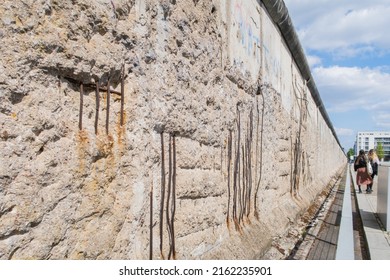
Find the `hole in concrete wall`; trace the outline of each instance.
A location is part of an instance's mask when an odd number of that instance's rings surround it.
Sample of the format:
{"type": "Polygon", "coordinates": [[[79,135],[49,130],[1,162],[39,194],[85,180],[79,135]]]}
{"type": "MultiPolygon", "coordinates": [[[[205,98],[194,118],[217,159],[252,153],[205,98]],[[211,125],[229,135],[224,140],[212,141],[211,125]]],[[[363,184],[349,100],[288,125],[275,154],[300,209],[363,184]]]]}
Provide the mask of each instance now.
{"type": "Polygon", "coordinates": [[[211,10],[211,13],[215,13],[216,11],[216,7],[214,5],[211,10]]]}
{"type": "Polygon", "coordinates": [[[10,100],[13,105],[17,104],[21,102],[22,102],[23,99],[25,95],[22,93],[13,92],[10,97],[10,100]]]}
{"type": "Polygon", "coordinates": [[[44,150],[44,146],[43,146],[38,150],[37,155],[40,155],[44,150]]]}

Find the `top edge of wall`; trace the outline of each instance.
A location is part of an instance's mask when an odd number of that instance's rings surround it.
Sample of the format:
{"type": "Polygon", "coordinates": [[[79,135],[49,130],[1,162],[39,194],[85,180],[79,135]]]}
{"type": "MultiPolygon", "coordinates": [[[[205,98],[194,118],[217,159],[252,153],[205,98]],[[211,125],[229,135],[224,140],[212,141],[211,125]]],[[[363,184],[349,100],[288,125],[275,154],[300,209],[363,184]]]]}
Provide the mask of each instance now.
{"type": "Polygon", "coordinates": [[[299,39],[289,15],[288,10],[283,0],[257,0],[259,4],[263,4],[274,23],[278,26],[285,41],[303,78],[305,79],[312,96],[324,119],[331,131],[341,149],[342,148],[332,123],[325,108],[311,73],[304,51],[300,43],[299,39]]]}

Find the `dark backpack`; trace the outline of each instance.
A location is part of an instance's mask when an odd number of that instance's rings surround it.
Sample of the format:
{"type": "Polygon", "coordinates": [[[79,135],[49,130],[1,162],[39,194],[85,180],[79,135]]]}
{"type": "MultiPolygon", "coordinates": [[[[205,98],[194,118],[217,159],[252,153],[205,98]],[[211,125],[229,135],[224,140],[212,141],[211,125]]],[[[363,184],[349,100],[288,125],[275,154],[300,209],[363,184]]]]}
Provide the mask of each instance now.
{"type": "Polygon", "coordinates": [[[355,159],[354,164],[354,171],[356,172],[358,168],[358,159],[359,158],[355,159]]]}

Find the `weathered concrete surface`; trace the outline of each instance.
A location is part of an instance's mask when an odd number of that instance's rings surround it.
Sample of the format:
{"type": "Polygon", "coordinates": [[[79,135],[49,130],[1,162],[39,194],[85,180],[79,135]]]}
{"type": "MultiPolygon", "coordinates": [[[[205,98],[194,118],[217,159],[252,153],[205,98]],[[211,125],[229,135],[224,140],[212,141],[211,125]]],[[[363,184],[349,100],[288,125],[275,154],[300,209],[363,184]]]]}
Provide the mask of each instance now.
{"type": "Polygon", "coordinates": [[[203,259],[243,259],[262,258],[274,237],[284,233],[344,165],[344,155],[315,105],[277,29],[257,1],[149,0],[12,1],[6,0],[0,4],[1,25],[0,106],[0,259],[148,259],[152,250],[152,258],[203,259]],[[120,92],[122,64],[125,68],[124,89],[124,125],[120,125],[121,96],[116,93],[110,93],[109,125],[106,129],[107,91],[101,91],[97,136],[95,132],[95,82],[105,89],[109,79],[112,90],[120,92]],[[79,131],[80,100],[80,83],[84,84],[82,126],[79,131]]]}

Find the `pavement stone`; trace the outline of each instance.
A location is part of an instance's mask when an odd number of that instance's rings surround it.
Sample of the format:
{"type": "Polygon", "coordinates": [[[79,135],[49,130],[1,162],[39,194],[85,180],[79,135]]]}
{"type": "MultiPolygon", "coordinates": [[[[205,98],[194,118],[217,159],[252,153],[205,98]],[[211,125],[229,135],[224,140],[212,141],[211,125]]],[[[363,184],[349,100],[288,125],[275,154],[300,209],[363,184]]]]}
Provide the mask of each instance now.
{"type": "Polygon", "coordinates": [[[363,193],[358,193],[358,188],[356,182],[356,172],[354,172],[352,164],[350,167],[351,172],[353,185],[356,193],[356,197],[358,202],[359,211],[361,216],[365,234],[371,259],[374,260],[390,260],[390,232],[385,231],[383,226],[378,218],[377,213],[377,177],[374,178],[373,193],[368,193],[364,192],[366,186],[362,186],[363,193]]]}

